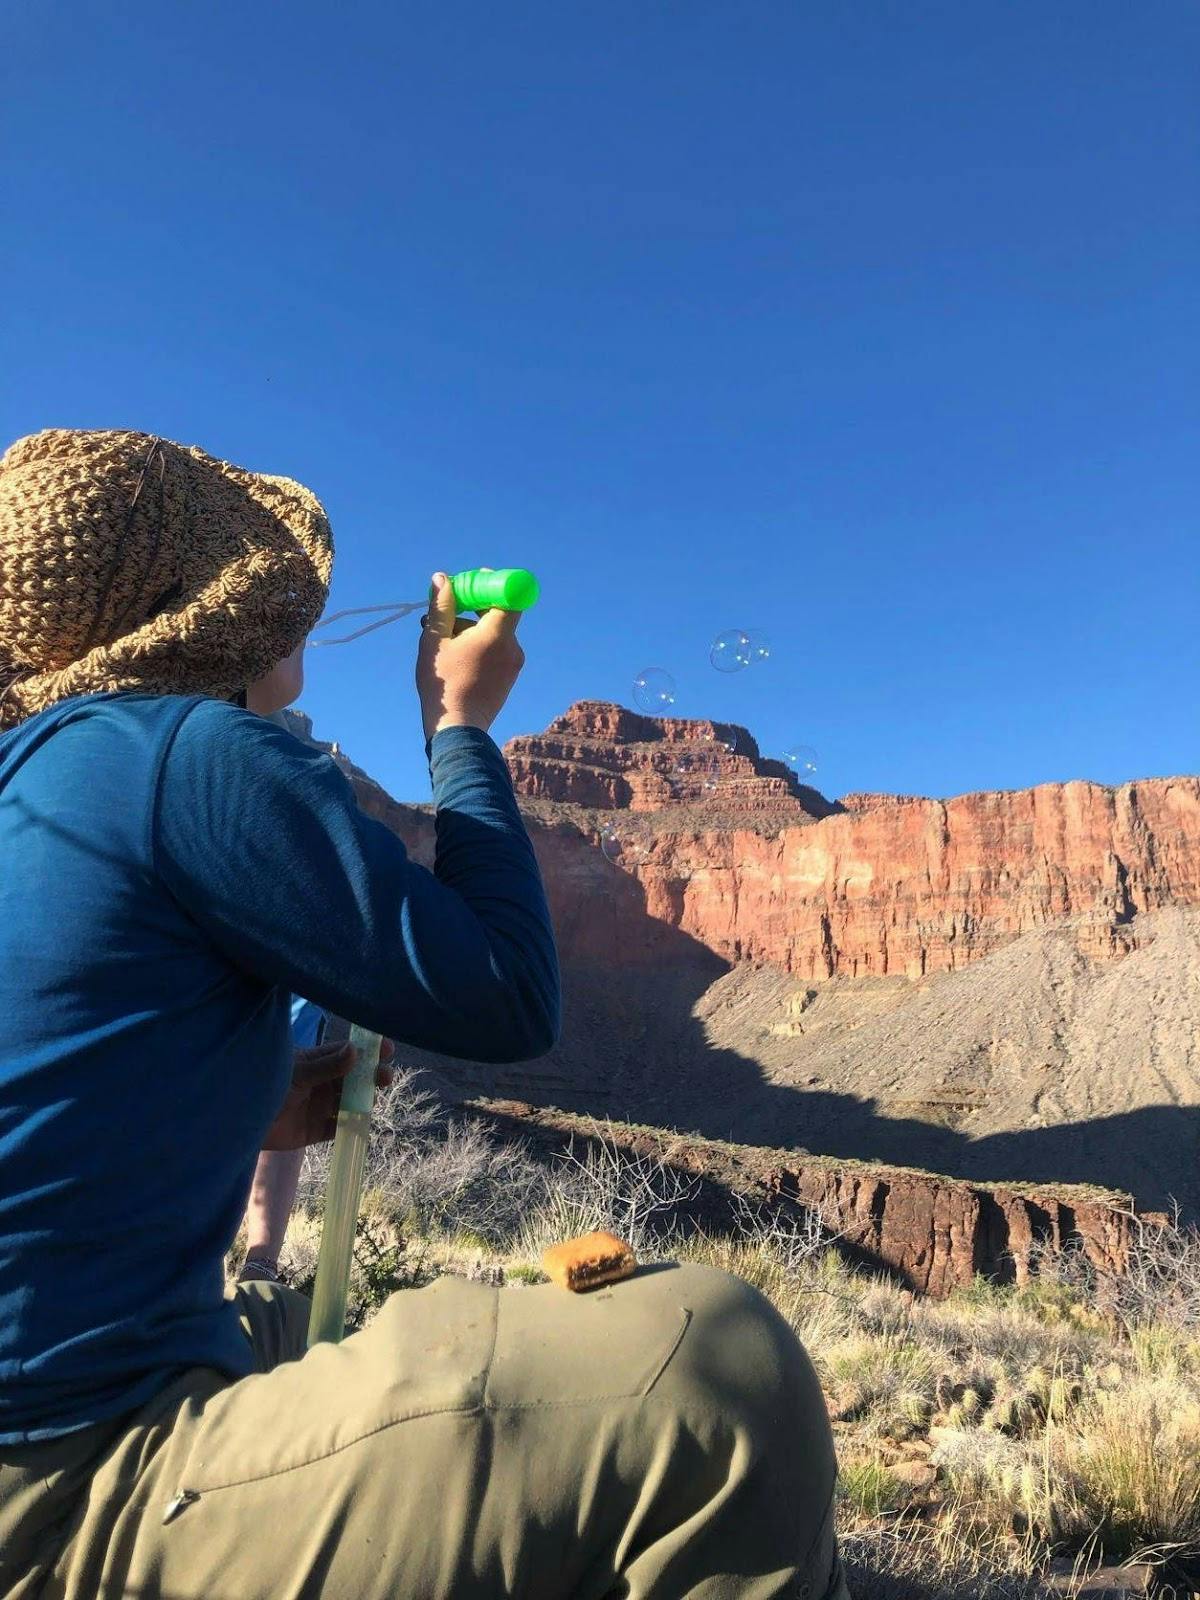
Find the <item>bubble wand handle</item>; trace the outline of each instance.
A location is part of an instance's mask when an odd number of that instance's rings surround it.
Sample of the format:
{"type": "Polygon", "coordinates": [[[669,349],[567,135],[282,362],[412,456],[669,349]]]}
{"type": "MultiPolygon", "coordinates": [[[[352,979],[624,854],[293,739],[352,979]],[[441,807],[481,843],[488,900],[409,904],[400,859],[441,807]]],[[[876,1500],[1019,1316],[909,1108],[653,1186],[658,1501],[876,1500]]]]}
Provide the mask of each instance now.
{"type": "Polygon", "coordinates": [[[493,608],[514,611],[526,611],[536,603],[540,593],[538,581],[532,573],[524,569],[490,569],[476,568],[457,573],[450,580],[458,611],[481,611],[493,608]]]}
{"type": "Polygon", "coordinates": [[[344,1081],[331,1161],[307,1339],[308,1348],[322,1342],[340,1342],[344,1334],[356,1225],[359,1211],[375,1089],[375,1077],[381,1050],[381,1036],[353,1025],[349,1039],[356,1052],[356,1062],[344,1081]]]}

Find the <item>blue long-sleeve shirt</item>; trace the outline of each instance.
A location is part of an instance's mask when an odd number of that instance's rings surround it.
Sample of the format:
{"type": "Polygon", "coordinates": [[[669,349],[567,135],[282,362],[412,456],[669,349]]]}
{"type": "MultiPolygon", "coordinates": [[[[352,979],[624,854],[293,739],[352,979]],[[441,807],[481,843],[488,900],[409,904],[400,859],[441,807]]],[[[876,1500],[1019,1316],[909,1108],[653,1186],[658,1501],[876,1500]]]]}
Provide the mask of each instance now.
{"type": "Polygon", "coordinates": [[[438,838],[434,873],[413,864],[395,835],[360,811],[336,763],[260,717],[214,699],[124,694],[81,697],[50,708],[0,739],[0,1443],[48,1438],[137,1407],[185,1367],[205,1364],[237,1377],[250,1371],[249,1348],[224,1293],[223,1260],[240,1220],[257,1153],[290,1083],[292,994],[403,1042],[453,1055],[500,1061],[533,1057],[549,1049],[558,1029],[560,984],[543,887],[501,754],[485,733],[462,727],[439,732],[429,746],[438,838]]]}

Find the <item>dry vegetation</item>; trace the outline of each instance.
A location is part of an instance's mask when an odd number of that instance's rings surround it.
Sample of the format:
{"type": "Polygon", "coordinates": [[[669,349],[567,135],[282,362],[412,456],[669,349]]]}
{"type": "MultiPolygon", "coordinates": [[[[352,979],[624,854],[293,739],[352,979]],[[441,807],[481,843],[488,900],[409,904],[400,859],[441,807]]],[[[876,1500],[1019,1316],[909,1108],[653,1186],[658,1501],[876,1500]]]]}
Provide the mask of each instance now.
{"type": "MultiPolygon", "coordinates": [[[[823,1382],[840,1454],[842,1540],[852,1593],[861,1600],[1029,1600],[1072,1592],[1092,1566],[1139,1562],[1152,1566],[1160,1594],[1183,1596],[1200,1589],[1200,1238],[1180,1225],[1144,1229],[1126,1277],[1100,1281],[1081,1255],[1041,1259],[1037,1275],[1021,1288],[978,1283],[944,1302],[922,1301],[890,1282],[851,1271],[817,1217],[787,1219],[745,1204],[729,1237],[682,1232],[677,1220],[686,1182],[650,1157],[635,1159],[603,1141],[548,1168],[512,1145],[497,1145],[478,1125],[445,1119],[411,1074],[401,1073],[381,1108],[356,1256],[353,1317],[362,1323],[392,1290],[450,1271],[512,1284],[540,1281],[540,1251],[551,1241],[602,1226],[629,1238],[644,1259],[668,1255],[716,1264],[754,1283],[787,1317],[814,1359],[823,1382]]],[[[327,1154],[310,1161],[284,1267],[292,1281],[306,1288],[314,1268],[327,1154]]]]}

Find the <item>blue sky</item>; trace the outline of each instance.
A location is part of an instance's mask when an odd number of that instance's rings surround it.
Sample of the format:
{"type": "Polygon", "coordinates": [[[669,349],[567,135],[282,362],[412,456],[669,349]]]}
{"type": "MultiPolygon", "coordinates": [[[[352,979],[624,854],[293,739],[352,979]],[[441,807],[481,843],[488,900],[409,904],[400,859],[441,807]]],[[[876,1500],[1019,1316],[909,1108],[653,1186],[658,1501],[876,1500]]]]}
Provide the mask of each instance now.
{"type": "MultiPolygon", "coordinates": [[[[712,3],[708,0],[320,5],[18,3],[7,8],[0,72],[0,431],[4,441],[45,425],[140,426],[309,482],[328,504],[339,546],[334,605],[419,596],[434,566],[528,564],[542,577],[544,601],[522,626],[529,664],[496,734],[535,730],[579,697],[629,699],[638,669],[658,664],[678,679],[677,712],[745,721],[770,753],[800,738],[821,751],[821,785],[942,794],[1081,776],[1103,781],[1198,770],[1197,507],[1200,502],[1200,12],[1187,0],[712,3]],[[768,632],[772,661],[724,678],[707,664],[713,635],[738,625],[768,632]]],[[[411,674],[414,622],[311,656],[304,708],[401,798],[428,795],[411,674]]]]}

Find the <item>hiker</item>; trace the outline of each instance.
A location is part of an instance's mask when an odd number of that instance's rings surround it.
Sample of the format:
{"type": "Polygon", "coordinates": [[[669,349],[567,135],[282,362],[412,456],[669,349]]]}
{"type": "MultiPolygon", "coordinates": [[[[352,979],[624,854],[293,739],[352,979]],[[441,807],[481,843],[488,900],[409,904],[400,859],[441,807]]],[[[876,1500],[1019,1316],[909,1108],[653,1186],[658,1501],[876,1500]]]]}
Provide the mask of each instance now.
{"type": "MultiPolygon", "coordinates": [[[[292,1150],[261,1150],[253,1174],[245,1215],[246,1251],[238,1276],[240,1281],[279,1281],[279,1261],[297,1194],[304,1156],[303,1148],[292,1150]]],[[[297,995],[291,1000],[291,1024],[292,1044],[295,1049],[313,1048],[320,1042],[327,1022],[322,1010],[297,995]]],[[[247,690],[246,707],[287,731],[289,726],[281,708],[276,710],[269,686],[254,685],[247,690]]]]}
{"type": "MultiPolygon", "coordinates": [[[[295,1204],[303,1161],[303,1147],[295,1150],[262,1150],[257,1158],[245,1215],[246,1251],[238,1276],[241,1282],[279,1280],[279,1262],[291,1214],[295,1204]]],[[[312,1048],[319,1043],[325,1027],[325,1017],[319,1008],[298,996],[291,1001],[291,1036],[294,1049],[312,1048]]],[[[248,709],[256,709],[248,696],[248,709]]]]}
{"type": "Polygon", "coordinates": [[[544,1054],[559,1030],[559,973],[545,896],[504,762],[488,733],[524,662],[509,612],[458,624],[446,575],[437,574],[415,666],[437,816],[435,871],[415,867],[392,832],[360,812],[338,767],[243,705],[283,706],[300,692],[302,643],[324,606],[333,556],[326,514],[307,489],[141,433],[50,430],[16,442],[0,460],[0,1151],[0,1592],[9,1600],[235,1600],[484,1597],[844,1597],[830,1518],[835,1473],[830,1430],[814,1372],[787,1325],[749,1285],[712,1269],[661,1265],[591,1295],[546,1287],[502,1290],[452,1277],[393,1295],[364,1332],[305,1352],[308,1301],[279,1283],[222,1284],[257,1153],[330,1138],[349,1047],[290,1050],[289,995],[420,1048],[499,1063],[544,1054]]]}

